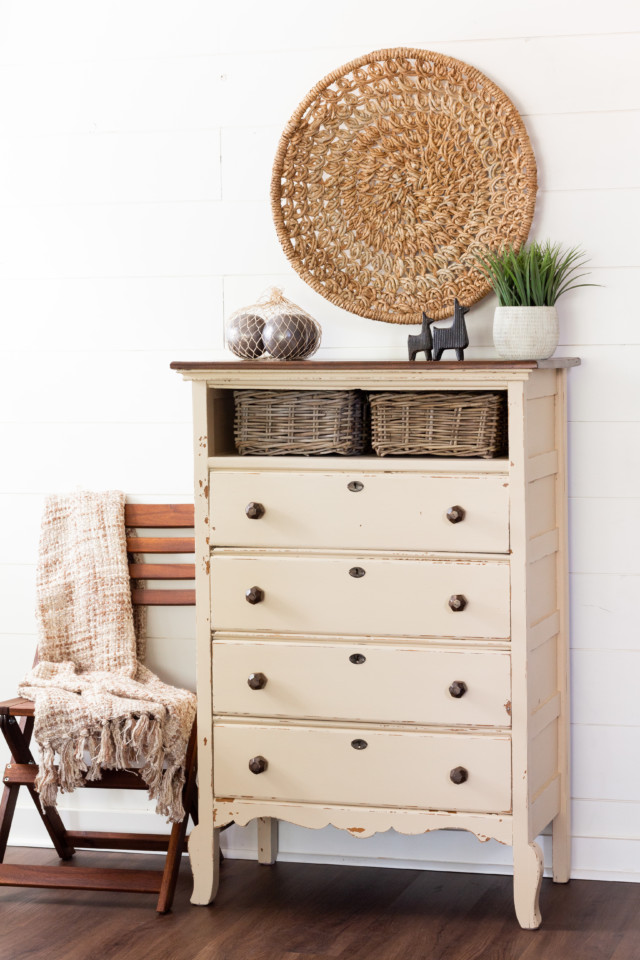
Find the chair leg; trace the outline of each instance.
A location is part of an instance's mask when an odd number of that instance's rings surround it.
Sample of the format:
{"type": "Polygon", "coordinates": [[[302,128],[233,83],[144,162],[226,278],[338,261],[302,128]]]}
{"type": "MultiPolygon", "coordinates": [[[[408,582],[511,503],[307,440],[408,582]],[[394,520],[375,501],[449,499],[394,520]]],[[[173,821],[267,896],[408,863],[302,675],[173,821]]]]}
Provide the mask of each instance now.
{"type": "MultiPolygon", "coordinates": [[[[19,791],[21,785],[11,784],[9,785],[5,784],[0,805],[0,864],[4,861],[8,839],[12,823],[19,791]]],[[[23,718],[19,725],[21,730],[24,735],[27,724],[27,718],[23,718]]],[[[30,738],[33,722],[31,721],[31,726],[28,732],[30,738]]],[[[15,758],[12,755],[9,763],[13,763],[15,758]]]]}
{"type": "MultiPolygon", "coordinates": [[[[28,717],[23,730],[14,716],[0,715],[0,727],[10,750],[13,760],[18,763],[27,764],[36,764],[29,746],[33,729],[33,718],[28,717]]],[[[60,817],[55,808],[49,807],[42,809],[37,791],[32,786],[27,785],[27,789],[30,793],[39,815],[60,858],[68,861],[76,851],[68,840],[66,830],[60,817]]],[[[0,827],[0,835],[9,832],[17,795],[13,800],[13,810],[11,806],[11,800],[7,801],[6,808],[8,812],[7,825],[3,821],[0,827]]]]}
{"type": "MultiPolygon", "coordinates": [[[[181,822],[173,825],[170,836],[157,904],[157,913],[169,912],[173,901],[186,835],[189,816],[197,823],[197,740],[195,724],[188,745],[185,767],[186,774],[183,792],[183,801],[185,816],[181,822]]],[[[0,727],[11,752],[11,762],[36,765],[29,746],[32,735],[34,719],[29,717],[19,724],[15,717],[0,715],[0,727]]],[[[70,859],[76,851],[69,841],[66,829],[54,807],[42,809],[39,800],[39,795],[31,785],[24,784],[32,797],[39,815],[59,856],[64,860],[70,859]]],[[[0,803],[0,874],[10,867],[2,865],[20,784],[5,785],[0,803]]],[[[78,877],[83,871],[76,867],[72,873],[78,877]]],[[[14,878],[4,880],[14,886],[14,878]]],[[[43,886],[55,886],[60,884],[48,883],[43,886]]],[[[127,871],[117,871],[125,875],[127,871]]]]}
{"type": "Polygon", "coordinates": [[[5,785],[0,803],[0,863],[3,862],[18,795],[19,785],[5,785]]]}
{"type": "Polygon", "coordinates": [[[197,762],[197,735],[195,722],[189,741],[185,763],[185,782],[183,790],[183,805],[186,812],[182,822],[173,824],[170,836],[160,892],[156,909],[159,914],[167,913],[171,908],[177,882],[182,853],[185,847],[185,839],[189,817],[192,812],[197,795],[196,786],[197,762]]]}

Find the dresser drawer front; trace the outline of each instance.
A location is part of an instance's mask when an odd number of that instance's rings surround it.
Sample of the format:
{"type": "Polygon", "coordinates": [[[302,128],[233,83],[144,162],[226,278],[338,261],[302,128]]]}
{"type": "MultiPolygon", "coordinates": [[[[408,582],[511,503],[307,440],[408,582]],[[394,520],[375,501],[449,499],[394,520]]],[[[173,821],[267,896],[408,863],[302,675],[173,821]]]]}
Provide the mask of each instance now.
{"type": "Polygon", "coordinates": [[[508,484],[506,475],[436,476],[408,473],[287,472],[242,470],[235,472],[212,472],[210,479],[211,543],[218,546],[431,550],[437,551],[507,553],[509,549],[508,484]],[[261,517],[252,519],[247,516],[246,509],[250,503],[259,503],[265,510],[261,517]],[[448,519],[447,512],[453,507],[462,507],[465,517],[456,523],[448,519]]]}
{"type": "Polygon", "coordinates": [[[252,725],[235,722],[214,722],[214,788],[216,796],[321,803],[360,804],[376,806],[493,813],[508,812],[511,806],[510,737],[506,736],[476,736],[336,728],[252,725]],[[249,760],[261,757],[268,761],[265,772],[254,774],[249,768],[249,760]],[[451,771],[461,767],[469,773],[466,782],[455,784],[450,777],[451,771]]]}
{"type": "Polygon", "coordinates": [[[377,644],[228,640],[215,637],[213,645],[213,710],[216,715],[229,715],[429,724],[510,727],[510,656],[506,651],[456,651],[377,644]]]}
{"type": "Polygon", "coordinates": [[[510,630],[509,561],[462,561],[388,558],[360,556],[336,556],[254,555],[222,550],[213,553],[211,563],[212,627],[216,630],[269,631],[337,635],[508,638],[510,630]],[[247,602],[246,591],[253,587],[259,587],[263,597],[255,604],[247,602]],[[452,596],[465,597],[465,609],[453,611],[448,604],[452,596]]]}

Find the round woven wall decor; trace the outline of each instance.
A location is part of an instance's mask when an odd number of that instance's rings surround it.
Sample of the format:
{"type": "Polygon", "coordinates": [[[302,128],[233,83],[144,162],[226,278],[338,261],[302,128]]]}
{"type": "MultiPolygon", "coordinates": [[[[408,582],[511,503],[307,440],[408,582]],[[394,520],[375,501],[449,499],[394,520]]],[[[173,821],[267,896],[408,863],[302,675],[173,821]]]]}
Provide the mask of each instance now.
{"type": "Polygon", "coordinates": [[[523,121],[508,97],[482,73],[461,61],[431,51],[401,48],[376,51],[342,66],[320,81],[302,101],[283,132],[274,163],[271,192],[273,214],[278,236],[291,263],[304,280],[332,303],[366,318],[396,323],[420,323],[423,309],[433,320],[452,316],[454,297],[469,307],[491,290],[474,261],[474,252],[526,241],[533,216],[537,184],[535,158],[523,121]]]}

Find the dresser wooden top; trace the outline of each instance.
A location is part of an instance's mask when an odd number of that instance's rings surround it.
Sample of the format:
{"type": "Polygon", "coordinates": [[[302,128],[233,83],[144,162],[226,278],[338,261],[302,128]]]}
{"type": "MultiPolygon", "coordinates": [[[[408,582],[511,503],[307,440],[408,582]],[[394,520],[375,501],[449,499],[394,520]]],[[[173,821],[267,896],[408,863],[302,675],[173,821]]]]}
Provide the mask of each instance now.
{"type": "Polygon", "coordinates": [[[505,373],[510,370],[558,369],[580,365],[581,361],[579,357],[553,357],[546,360],[528,360],[518,361],[494,359],[484,360],[449,361],[328,361],[316,360],[294,361],[262,360],[244,361],[240,360],[218,361],[175,361],[170,364],[171,368],[180,371],[196,371],[229,372],[245,370],[252,371],[271,369],[298,371],[312,369],[317,372],[344,371],[351,370],[355,371],[392,370],[396,372],[416,372],[421,370],[426,373],[448,370],[464,371],[493,370],[505,373]]]}
{"type": "Polygon", "coordinates": [[[294,389],[313,390],[340,389],[391,390],[506,389],[510,383],[553,376],[554,371],[578,365],[580,359],[559,357],[538,361],[506,361],[497,359],[460,361],[325,361],[319,360],[297,361],[259,360],[249,361],[220,361],[172,362],[171,368],[181,373],[184,379],[203,382],[212,388],[231,389],[264,389],[283,390],[294,389]]]}

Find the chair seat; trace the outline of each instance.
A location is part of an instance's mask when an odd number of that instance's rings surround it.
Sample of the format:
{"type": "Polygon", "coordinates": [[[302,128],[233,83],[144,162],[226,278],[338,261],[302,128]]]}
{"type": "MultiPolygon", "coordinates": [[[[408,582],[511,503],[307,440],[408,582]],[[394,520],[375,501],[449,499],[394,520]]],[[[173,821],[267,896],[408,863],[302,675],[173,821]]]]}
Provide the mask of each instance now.
{"type": "MultiPolygon", "coordinates": [[[[138,770],[132,769],[118,769],[114,770],[102,770],[99,780],[87,780],[83,775],[83,785],[85,789],[132,789],[145,791],[149,788],[140,775],[138,770]]],[[[5,767],[3,779],[5,784],[34,785],[38,775],[39,769],[35,763],[20,763],[12,762],[5,767]]]]}
{"type": "Polygon", "coordinates": [[[0,702],[0,716],[7,716],[30,717],[34,717],[35,706],[34,702],[25,698],[17,697],[0,702]]]}

